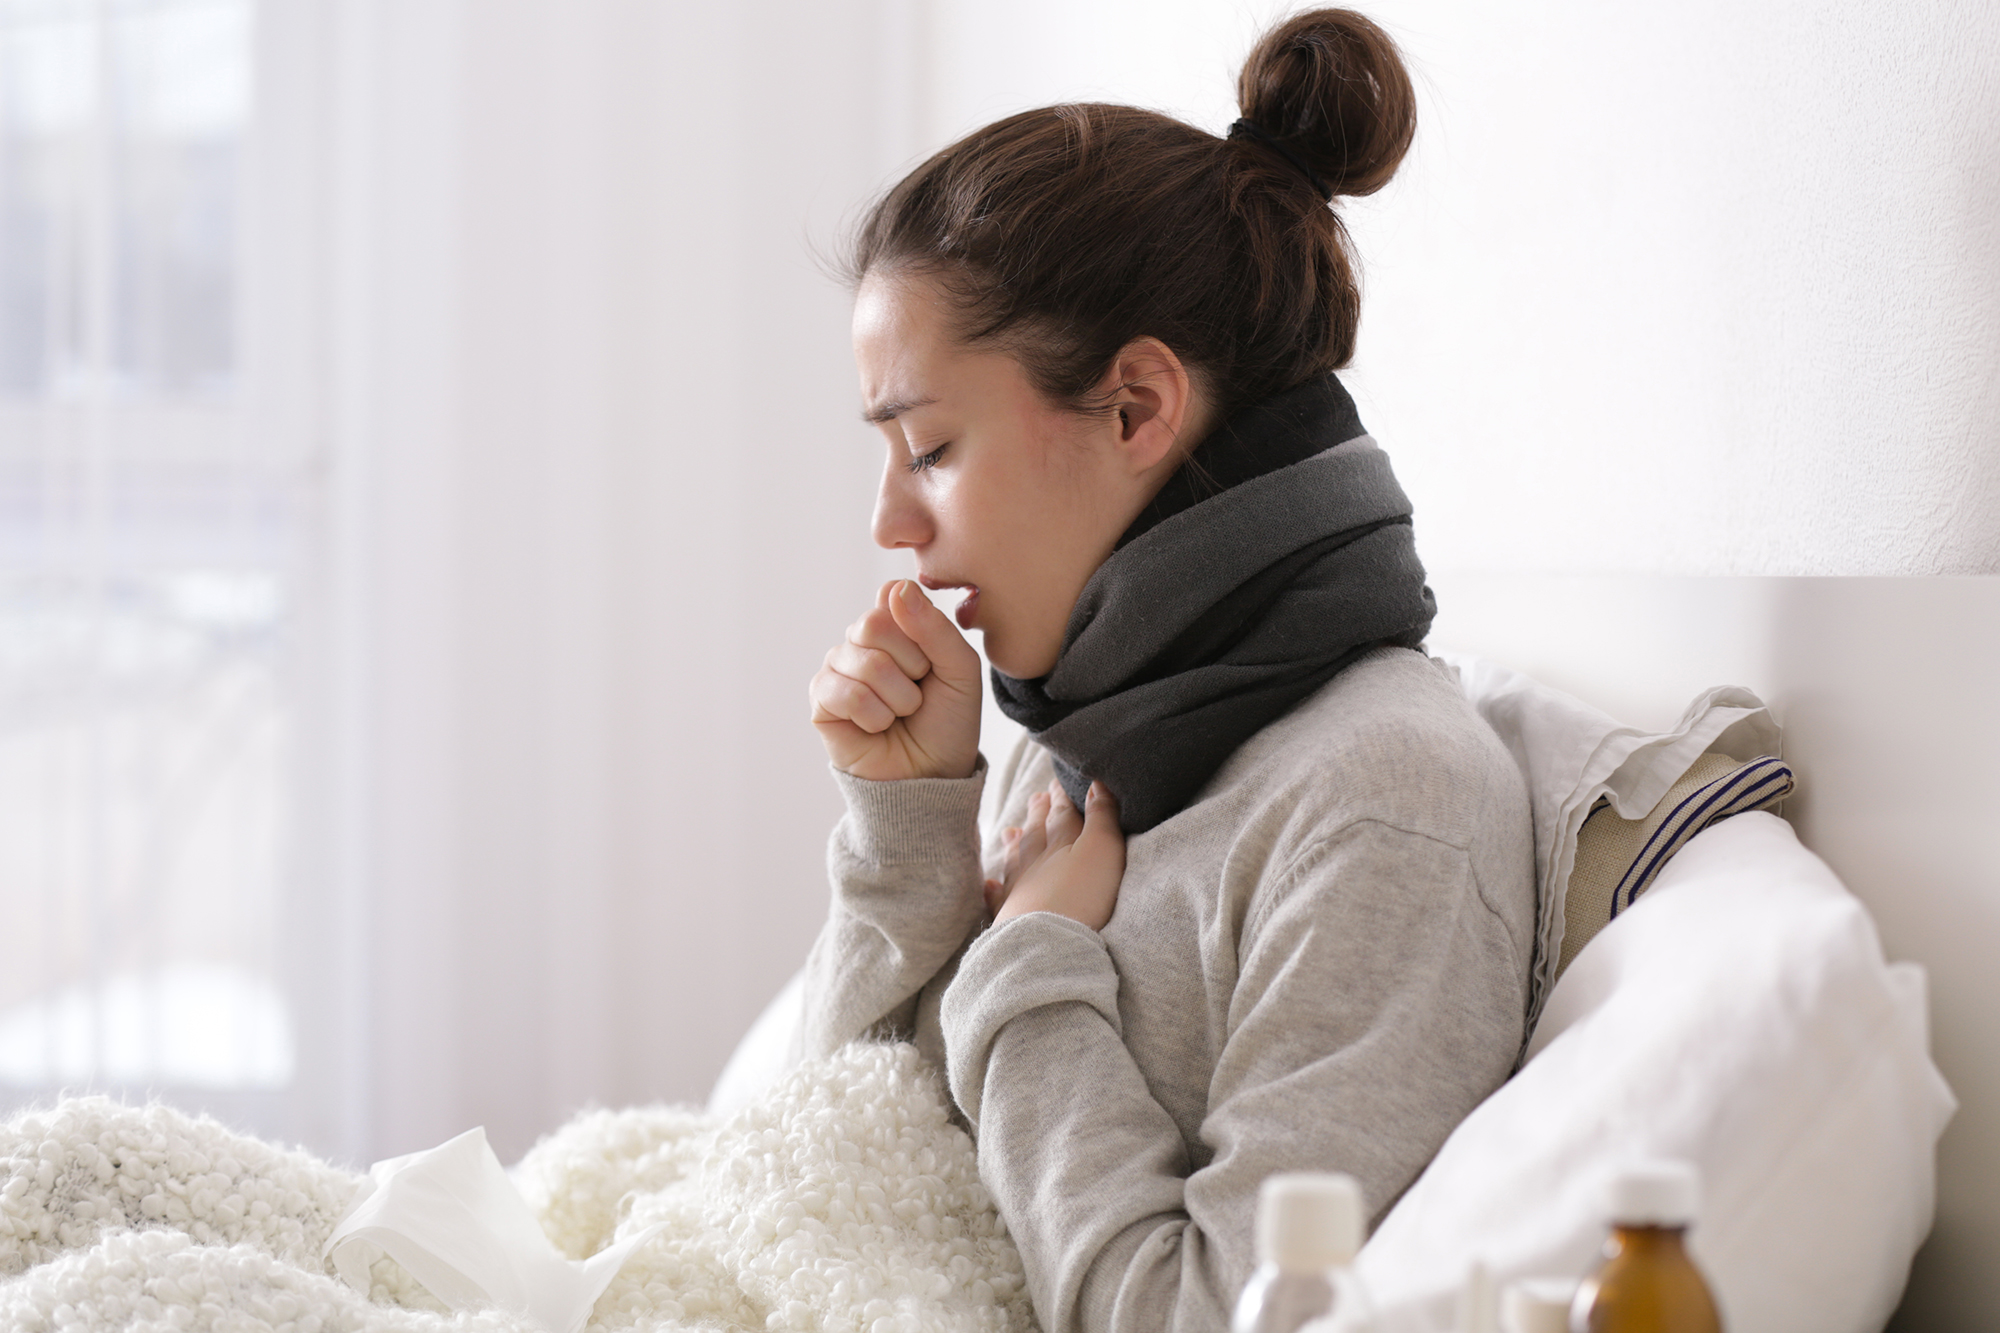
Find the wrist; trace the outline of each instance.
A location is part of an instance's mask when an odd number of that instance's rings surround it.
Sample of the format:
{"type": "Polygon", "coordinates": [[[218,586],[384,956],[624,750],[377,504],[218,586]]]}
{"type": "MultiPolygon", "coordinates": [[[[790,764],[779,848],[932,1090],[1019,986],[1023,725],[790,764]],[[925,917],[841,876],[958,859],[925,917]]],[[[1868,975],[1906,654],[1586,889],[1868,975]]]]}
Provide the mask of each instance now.
{"type": "Polygon", "coordinates": [[[1009,895],[994,915],[993,924],[997,926],[1015,918],[1036,913],[1045,913],[1061,917],[1090,929],[1096,929],[1075,909],[1067,909],[1058,901],[1041,899],[1034,895],[1024,895],[1016,893],[1009,895]]]}
{"type": "Polygon", "coordinates": [[[976,869],[978,862],[978,813],[986,772],[983,758],[975,757],[974,771],[965,778],[921,777],[872,778],[833,768],[833,774],[847,808],[843,835],[857,854],[870,861],[901,864],[959,858],[976,869]]]}
{"type": "Polygon", "coordinates": [[[869,749],[843,757],[829,747],[829,763],[835,771],[863,781],[882,782],[921,780],[961,781],[981,771],[983,762],[976,740],[962,751],[934,754],[909,745],[869,749]]]}

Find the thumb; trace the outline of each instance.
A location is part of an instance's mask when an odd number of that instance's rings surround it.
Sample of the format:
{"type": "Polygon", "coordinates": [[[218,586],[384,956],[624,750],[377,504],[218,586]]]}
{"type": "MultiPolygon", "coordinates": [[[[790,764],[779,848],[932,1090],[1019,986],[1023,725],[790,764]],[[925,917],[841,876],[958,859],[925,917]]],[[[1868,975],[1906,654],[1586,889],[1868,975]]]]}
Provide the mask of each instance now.
{"type": "Polygon", "coordinates": [[[888,606],[895,621],[930,661],[933,675],[947,687],[978,693],[981,687],[979,657],[954,622],[927,599],[914,581],[902,579],[889,595],[888,606]]]}

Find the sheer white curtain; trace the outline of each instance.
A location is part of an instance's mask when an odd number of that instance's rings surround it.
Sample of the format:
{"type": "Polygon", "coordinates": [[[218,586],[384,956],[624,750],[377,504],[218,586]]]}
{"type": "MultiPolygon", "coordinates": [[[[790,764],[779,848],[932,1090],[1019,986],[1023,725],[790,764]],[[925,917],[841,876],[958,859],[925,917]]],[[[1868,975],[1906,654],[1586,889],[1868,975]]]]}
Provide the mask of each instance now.
{"type": "Polygon", "coordinates": [[[301,350],[273,373],[272,411],[324,447],[332,527],[309,658],[322,708],[303,919],[329,952],[299,962],[324,980],[299,1014],[302,1047],[348,1053],[300,1131],[361,1158],[425,1146],[478,1122],[507,1155],[583,1103],[700,1097],[755,1010],[799,961],[824,911],[823,841],[839,808],[803,708],[805,681],[885,567],[866,539],[878,447],[856,421],[845,295],[812,257],[907,151],[908,9],[860,1],[671,7],[638,0],[303,1],[264,9],[269,116],[305,150],[268,197],[273,345],[301,350]]]}

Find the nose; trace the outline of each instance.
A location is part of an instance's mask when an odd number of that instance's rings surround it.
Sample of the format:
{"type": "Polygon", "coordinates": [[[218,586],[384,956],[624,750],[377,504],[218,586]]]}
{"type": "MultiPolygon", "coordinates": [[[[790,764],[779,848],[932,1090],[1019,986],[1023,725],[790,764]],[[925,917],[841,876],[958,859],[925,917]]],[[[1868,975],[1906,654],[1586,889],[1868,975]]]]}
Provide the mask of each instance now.
{"type": "Polygon", "coordinates": [[[934,534],[934,525],[906,467],[893,453],[883,472],[871,524],[873,540],[885,549],[919,548],[929,543],[934,534]]]}

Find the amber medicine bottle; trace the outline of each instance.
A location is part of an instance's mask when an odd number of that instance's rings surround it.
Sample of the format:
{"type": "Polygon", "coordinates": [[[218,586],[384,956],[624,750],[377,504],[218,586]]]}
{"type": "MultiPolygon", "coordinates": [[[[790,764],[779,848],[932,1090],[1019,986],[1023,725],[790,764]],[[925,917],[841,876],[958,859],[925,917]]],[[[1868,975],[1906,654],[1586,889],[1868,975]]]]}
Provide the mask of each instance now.
{"type": "Polygon", "coordinates": [[[1692,1166],[1679,1162],[1660,1162],[1630,1168],[1613,1180],[1610,1201],[1612,1227],[1600,1268],[1579,1287],[1571,1319],[1572,1333],[1720,1333],[1721,1322],[1709,1287],[1685,1247],[1685,1236],[1697,1212],[1699,1180],[1692,1166]]]}

